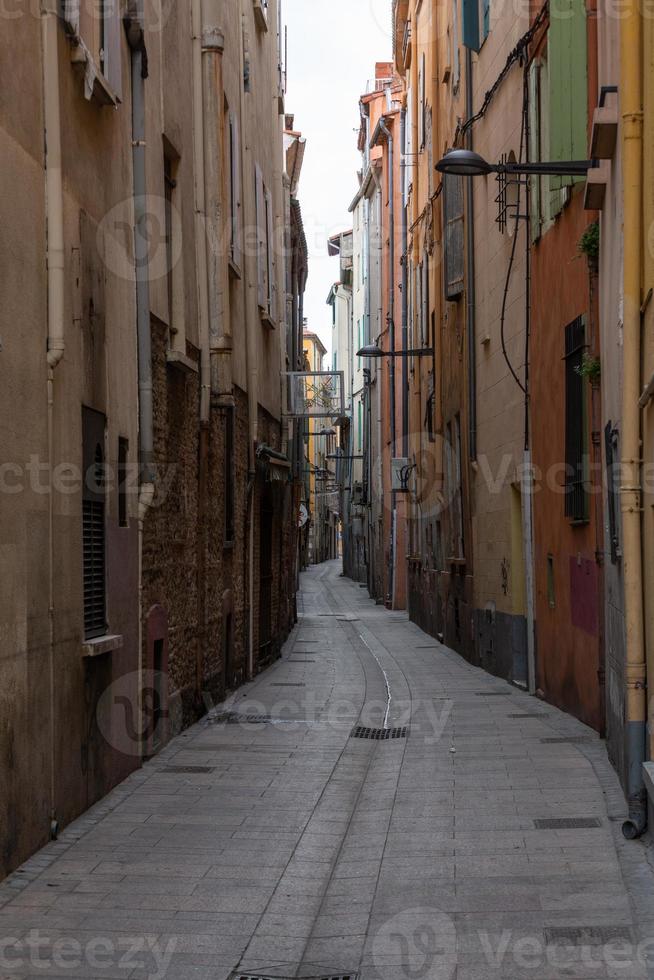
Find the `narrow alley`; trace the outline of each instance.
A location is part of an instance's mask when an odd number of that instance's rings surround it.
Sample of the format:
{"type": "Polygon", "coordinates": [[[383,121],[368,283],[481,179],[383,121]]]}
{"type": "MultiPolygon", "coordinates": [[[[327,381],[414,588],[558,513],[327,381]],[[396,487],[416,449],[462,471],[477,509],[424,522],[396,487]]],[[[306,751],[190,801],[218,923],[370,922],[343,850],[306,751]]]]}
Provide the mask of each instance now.
{"type": "Polygon", "coordinates": [[[654,925],[654,892],[645,842],[626,842],[619,831],[625,802],[601,740],[576,720],[473,667],[399,614],[374,604],[363,589],[340,575],[340,563],[330,561],[303,574],[299,621],[279,662],[180,736],[0,885],[1,977],[206,978],[321,977],[355,980],[537,978],[647,977],[651,948],[642,941],[654,925]]]}

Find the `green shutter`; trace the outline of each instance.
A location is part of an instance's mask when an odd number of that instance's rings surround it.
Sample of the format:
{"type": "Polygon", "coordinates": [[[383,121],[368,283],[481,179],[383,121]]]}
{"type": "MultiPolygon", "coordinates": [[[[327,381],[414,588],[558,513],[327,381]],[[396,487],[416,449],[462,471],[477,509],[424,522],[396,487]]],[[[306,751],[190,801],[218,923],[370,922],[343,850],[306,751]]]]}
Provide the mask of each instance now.
{"type": "Polygon", "coordinates": [[[463,0],[462,9],[463,44],[478,53],[480,46],[479,0],[463,0]]]}
{"type": "MultiPolygon", "coordinates": [[[[550,159],[554,161],[562,160],[585,159],[587,155],[587,33],[585,0],[552,0],[548,41],[550,123],[550,159]]],[[[550,177],[550,188],[552,213],[557,214],[562,205],[561,189],[582,178],[560,177],[550,177]]]]}

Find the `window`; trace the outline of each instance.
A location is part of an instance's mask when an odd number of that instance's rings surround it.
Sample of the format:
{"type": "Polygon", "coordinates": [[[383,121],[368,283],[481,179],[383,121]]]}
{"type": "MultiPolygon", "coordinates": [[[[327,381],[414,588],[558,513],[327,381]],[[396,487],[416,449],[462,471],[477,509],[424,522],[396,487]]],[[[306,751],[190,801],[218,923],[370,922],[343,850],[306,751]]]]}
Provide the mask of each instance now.
{"type": "Polygon", "coordinates": [[[429,294],[429,265],[428,254],[425,252],[420,268],[421,272],[421,308],[420,321],[421,329],[420,334],[421,346],[426,347],[428,344],[430,301],[429,294]]]}
{"type": "Polygon", "coordinates": [[[264,183],[261,168],[256,164],[255,170],[257,227],[258,244],[257,257],[258,283],[258,304],[263,318],[272,324],[276,319],[276,297],[275,274],[276,266],[274,256],[274,220],[272,195],[264,183]]]}
{"type": "Polygon", "coordinates": [[[445,291],[446,299],[453,300],[460,296],[464,287],[464,195],[463,191],[464,181],[463,177],[450,175],[445,175],[443,179],[443,202],[445,233],[444,255],[445,267],[445,291]]]}
{"type": "Polygon", "coordinates": [[[225,544],[232,544],[235,538],[235,413],[234,407],[225,409],[225,451],[224,458],[225,462],[224,481],[225,521],[225,544]]]}
{"type": "Polygon", "coordinates": [[[119,526],[124,527],[129,527],[128,498],[128,454],[129,444],[127,439],[119,438],[118,449],[118,506],[119,526]]]}
{"type": "Polygon", "coordinates": [[[230,259],[235,272],[240,273],[242,261],[240,242],[241,184],[240,159],[240,142],[238,118],[234,111],[228,110],[227,114],[228,128],[228,144],[227,149],[229,157],[226,168],[229,181],[230,222],[230,259]]]}
{"type": "Polygon", "coordinates": [[[614,427],[610,419],[605,428],[605,451],[608,504],[607,510],[609,526],[609,534],[612,564],[617,564],[621,556],[618,519],[619,509],[619,491],[618,487],[619,475],[619,467],[616,468],[616,462],[619,458],[618,450],[619,446],[618,440],[619,436],[618,430],[614,427]]]}
{"type": "Polygon", "coordinates": [[[106,633],[106,544],[105,509],[105,416],[88,408],[83,408],[82,417],[83,445],[83,464],[84,478],[82,508],[83,552],[83,602],[85,639],[95,638],[106,633]]]}
{"type": "Polygon", "coordinates": [[[548,603],[550,608],[554,609],[556,606],[555,575],[554,564],[554,556],[550,553],[547,557],[547,583],[548,603]]]}
{"type": "Polygon", "coordinates": [[[96,72],[85,71],[87,100],[95,97],[102,103],[114,103],[122,100],[122,41],[123,33],[121,19],[120,0],[98,0],[97,4],[83,3],[79,0],[63,0],[63,14],[65,26],[73,42],[72,61],[87,68],[90,60],[96,72]],[[88,79],[98,73],[100,77],[89,83],[88,79]]]}
{"type": "Polygon", "coordinates": [[[178,196],[176,175],[178,170],[179,158],[168,142],[164,138],[164,176],[166,271],[168,306],[168,320],[170,335],[176,334],[179,329],[179,319],[181,311],[177,309],[180,285],[176,268],[176,257],[181,254],[180,244],[176,239],[180,231],[179,222],[175,221],[175,210],[178,196]]]}
{"type": "Polygon", "coordinates": [[[579,317],[565,328],[565,361],[566,383],[565,433],[566,473],[565,498],[565,516],[576,524],[588,521],[588,498],[587,475],[588,463],[587,436],[586,383],[581,371],[586,344],[584,317],[579,317]]]}
{"type": "Polygon", "coordinates": [[[418,148],[423,151],[425,147],[425,138],[426,132],[425,119],[427,110],[425,89],[426,85],[425,75],[427,70],[427,61],[423,52],[420,61],[420,67],[418,71],[418,98],[419,102],[418,109],[418,148]]]}
{"type": "Polygon", "coordinates": [[[490,0],[462,0],[462,22],[463,42],[464,46],[478,52],[490,32],[490,0]]]}
{"type": "Polygon", "coordinates": [[[458,0],[453,0],[452,33],[451,37],[452,51],[452,58],[451,62],[453,71],[452,85],[454,94],[458,93],[461,75],[460,41],[459,20],[459,7],[458,0]]]}
{"type": "Polygon", "coordinates": [[[446,463],[446,474],[448,491],[450,503],[451,539],[450,557],[455,560],[462,560],[464,556],[462,481],[460,418],[460,417],[457,413],[453,422],[448,423],[447,428],[446,463]]]}

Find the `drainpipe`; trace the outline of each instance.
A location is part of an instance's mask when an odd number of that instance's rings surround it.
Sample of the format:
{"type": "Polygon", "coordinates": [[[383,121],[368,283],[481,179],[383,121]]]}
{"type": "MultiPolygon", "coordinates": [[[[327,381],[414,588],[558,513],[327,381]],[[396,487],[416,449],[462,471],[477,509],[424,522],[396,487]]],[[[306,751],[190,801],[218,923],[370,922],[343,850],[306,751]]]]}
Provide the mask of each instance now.
{"type": "Polygon", "coordinates": [[[231,405],[233,401],[231,377],[231,337],[226,316],[225,247],[225,206],[223,182],[225,154],[223,60],[224,36],[218,28],[209,24],[207,0],[201,0],[202,28],[202,81],[203,85],[202,122],[204,165],[205,239],[208,304],[211,384],[211,392],[220,404],[231,405]]]}
{"type": "MultiPolygon", "coordinates": [[[[379,125],[388,142],[388,168],[389,218],[389,307],[388,316],[390,356],[390,431],[392,451],[396,453],[396,381],[395,356],[395,325],[394,321],[395,299],[394,279],[395,275],[395,213],[394,190],[394,148],[393,137],[382,115],[379,125]]],[[[392,505],[389,574],[390,574],[389,597],[391,608],[395,608],[396,570],[397,505],[396,492],[392,489],[391,494],[392,505]]]]}
{"type": "Polygon", "coordinates": [[[131,53],[132,97],[132,145],[135,270],[138,365],[140,484],[138,511],[138,571],[139,591],[138,614],[138,692],[140,713],[140,695],[143,688],[144,656],[143,643],[143,543],[145,519],[154,499],[155,487],[153,434],[153,397],[149,281],[149,255],[146,170],[145,81],[147,74],[143,24],[143,0],[136,0],[124,22],[131,53]]]}
{"type": "MultiPolygon", "coordinates": [[[[256,472],[256,445],[258,437],[258,397],[257,338],[254,329],[259,320],[255,285],[257,281],[256,270],[252,277],[250,267],[252,256],[243,256],[247,267],[244,271],[245,342],[249,429],[248,442],[249,469],[247,495],[248,557],[248,673],[250,680],[254,675],[254,588],[256,472]]],[[[245,0],[239,0],[239,13],[241,26],[240,63],[240,96],[241,124],[240,128],[242,180],[241,185],[244,189],[251,188],[253,171],[250,148],[247,138],[249,134],[249,101],[246,97],[245,89],[246,67],[249,74],[249,68],[246,64],[247,34],[246,29],[245,0]]],[[[254,223],[247,203],[252,200],[252,191],[245,190],[244,198],[247,209],[244,221],[254,223]]]]}
{"type": "Polygon", "coordinates": [[[195,236],[198,285],[199,331],[201,354],[200,419],[202,427],[208,425],[210,414],[211,376],[207,236],[205,156],[204,134],[202,4],[201,0],[191,0],[193,67],[193,129],[195,185],[195,236]]]}
{"type": "Polygon", "coordinates": [[[55,0],[45,0],[41,9],[41,31],[44,113],[46,245],[47,283],[47,429],[49,470],[48,535],[49,594],[48,599],[49,643],[49,672],[50,798],[50,835],[54,840],[58,833],[56,798],[55,616],[55,595],[54,488],[52,482],[54,447],[54,374],[65,352],[64,317],[64,223],[59,74],[57,6],[55,0]]]}
{"type": "MultiPolygon", "coordinates": [[[[408,349],[408,226],[407,203],[403,187],[402,228],[402,349],[404,354],[402,361],[402,457],[409,458],[409,386],[408,375],[409,367],[406,353],[408,349]]],[[[406,152],[406,121],[407,113],[406,106],[403,105],[400,118],[400,140],[402,151],[403,168],[407,167],[406,152]]]]}
{"type": "MultiPolygon", "coordinates": [[[[466,182],[466,239],[467,261],[466,307],[468,358],[469,459],[475,463],[477,456],[477,421],[476,398],[476,303],[474,226],[474,178],[469,177],[466,182]]],[[[466,47],[466,116],[469,120],[473,115],[473,71],[472,50],[466,47]]],[[[472,127],[468,127],[466,146],[468,150],[473,150],[472,127]]]]}
{"type": "Polygon", "coordinates": [[[639,400],[641,377],[641,247],[643,227],[642,202],[643,188],[642,25],[638,0],[627,0],[627,8],[621,24],[620,90],[623,110],[622,116],[624,211],[624,321],[623,334],[622,483],[620,490],[622,516],[624,593],[626,628],[626,687],[625,742],[626,786],[629,815],[622,832],[629,840],[639,837],[645,829],[647,820],[646,797],[643,779],[643,765],[645,758],[647,706],[647,673],[645,661],[641,533],[642,490],[641,483],[641,422],[639,400]]]}

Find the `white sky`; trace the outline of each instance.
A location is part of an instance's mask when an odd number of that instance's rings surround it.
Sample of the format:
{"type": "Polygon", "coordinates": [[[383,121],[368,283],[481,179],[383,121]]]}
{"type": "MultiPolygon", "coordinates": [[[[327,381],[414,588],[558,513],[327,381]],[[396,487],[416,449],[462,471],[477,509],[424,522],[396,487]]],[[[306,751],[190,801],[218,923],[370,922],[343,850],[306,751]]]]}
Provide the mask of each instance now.
{"type": "Polygon", "coordinates": [[[374,72],[375,62],[391,59],[391,0],[283,0],[283,15],[288,27],[288,92],[285,111],[295,114],[295,126],[307,139],[306,153],[300,181],[299,194],[309,249],[309,277],[304,305],[309,328],[319,334],[329,350],[331,346],[331,316],[326,301],[331,286],[339,277],[338,259],[327,257],[327,238],[352,226],[348,208],[358,189],[357,174],[362,162],[356,145],[359,120],[358,102],[374,72]]]}

